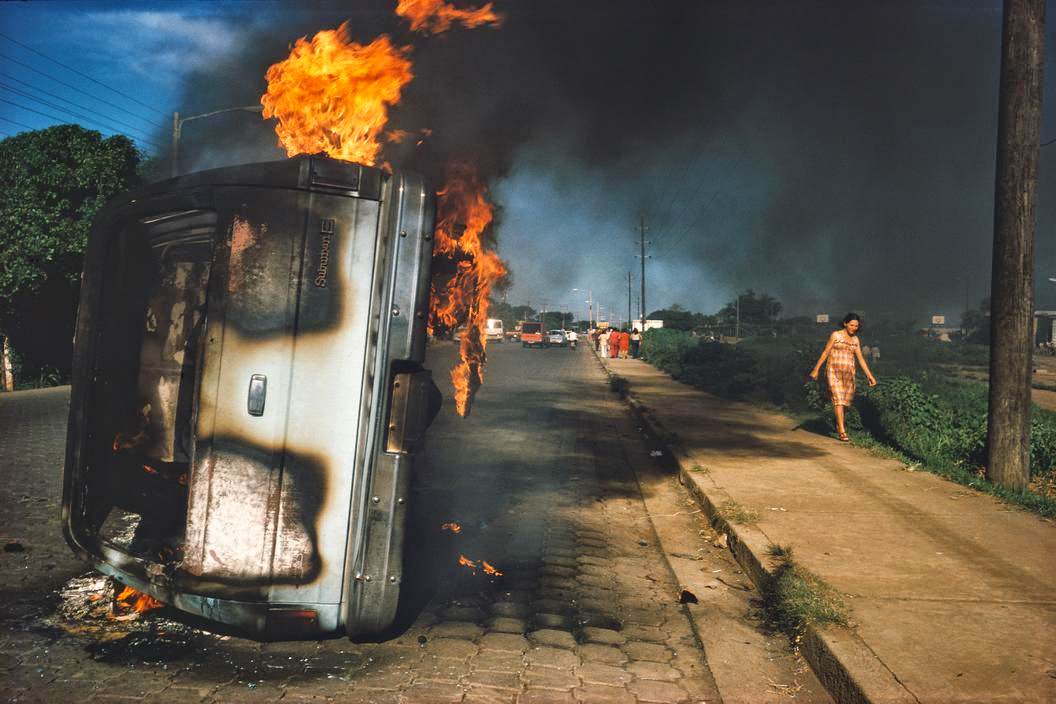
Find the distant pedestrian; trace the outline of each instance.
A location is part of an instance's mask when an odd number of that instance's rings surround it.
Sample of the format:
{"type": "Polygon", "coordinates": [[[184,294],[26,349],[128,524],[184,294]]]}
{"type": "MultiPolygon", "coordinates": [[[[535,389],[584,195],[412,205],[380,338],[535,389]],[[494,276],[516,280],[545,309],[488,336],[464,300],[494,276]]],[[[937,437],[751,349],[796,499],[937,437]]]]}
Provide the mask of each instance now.
{"type": "Polygon", "coordinates": [[[870,358],[873,363],[880,361],[880,349],[878,345],[874,345],[871,350],[871,356],[870,358]]]}
{"type": "Polygon", "coordinates": [[[601,334],[598,336],[599,342],[599,354],[601,358],[608,358],[609,354],[609,344],[610,332],[607,328],[602,330],[601,334]]]}
{"type": "Polygon", "coordinates": [[[842,329],[833,332],[810,375],[811,379],[817,379],[822,364],[827,361],[827,379],[834,409],[839,440],[847,443],[850,439],[846,432],[845,419],[845,408],[852,403],[855,390],[856,376],[856,361],[861,364],[871,386],[876,386],[877,382],[863,356],[860,339],[857,334],[861,325],[861,318],[856,314],[849,312],[842,322],[842,329]]]}
{"type": "Polygon", "coordinates": [[[640,348],[642,336],[637,328],[633,328],[630,337],[630,354],[633,359],[638,359],[640,354],[640,348]]]}
{"type": "Polygon", "coordinates": [[[624,328],[620,333],[620,338],[619,357],[622,359],[627,359],[629,355],[630,341],[630,333],[624,328]]]}

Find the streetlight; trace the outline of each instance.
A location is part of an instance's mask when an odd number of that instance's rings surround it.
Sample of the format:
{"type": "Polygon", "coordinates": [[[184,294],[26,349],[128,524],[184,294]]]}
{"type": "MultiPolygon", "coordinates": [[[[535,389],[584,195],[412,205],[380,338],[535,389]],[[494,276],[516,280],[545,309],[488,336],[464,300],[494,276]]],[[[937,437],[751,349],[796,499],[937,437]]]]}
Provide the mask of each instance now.
{"type": "MultiPolygon", "coordinates": [[[[588,305],[588,327],[593,328],[594,327],[593,322],[593,308],[592,289],[585,289],[588,294],[588,300],[586,301],[588,305]]],[[[584,289],[577,288],[573,288],[572,291],[577,292],[583,292],[584,289]]]]}
{"type": "Polygon", "coordinates": [[[173,112],[172,154],[171,161],[171,174],[174,178],[179,175],[179,141],[181,136],[183,124],[186,122],[233,111],[257,112],[263,112],[263,105],[249,105],[222,109],[202,114],[181,118],[179,112],[173,112]]]}

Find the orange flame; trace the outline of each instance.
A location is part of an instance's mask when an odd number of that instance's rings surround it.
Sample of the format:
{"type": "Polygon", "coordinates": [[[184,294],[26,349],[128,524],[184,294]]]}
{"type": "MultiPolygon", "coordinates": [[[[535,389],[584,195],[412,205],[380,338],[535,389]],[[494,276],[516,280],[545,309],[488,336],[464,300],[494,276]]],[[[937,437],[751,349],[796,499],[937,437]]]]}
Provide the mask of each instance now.
{"type": "Polygon", "coordinates": [[[140,592],[129,586],[125,586],[122,591],[118,594],[115,600],[121,607],[132,610],[137,613],[142,613],[163,607],[163,603],[146,594],[140,592]]]}
{"type": "Polygon", "coordinates": [[[461,532],[462,528],[458,523],[453,522],[449,523],[445,523],[441,526],[442,530],[447,530],[453,533],[457,534],[461,532]]]}
{"type": "Polygon", "coordinates": [[[303,38],[297,40],[288,58],[271,66],[266,73],[268,89],[261,99],[264,118],[277,118],[276,130],[280,144],[290,156],[323,152],[334,158],[370,165],[377,163],[381,145],[380,136],[388,120],[388,108],[399,103],[402,89],[413,77],[411,61],[406,57],[410,49],[394,47],[386,35],[380,36],[367,46],[349,41],[346,21],[338,29],[320,31],[309,41],[303,38]]]}
{"type": "Polygon", "coordinates": [[[410,22],[411,30],[427,34],[438,34],[446,32],[456,23],[470,29],[486,25],[500,26],[503,18],[492,10],[493,6],[490,2],[479,8],[459,9],[443,0],[399,0],[396,13],[410,22]]]}
{"type": "Polygon", "coordinates": [[[496,253],[487,248],[484,235],[493,218],[493,208],[486,198],[486,188],[479,178],[474,166],[464,162],[454,162],[448,166],[447,185],[438,193],[434,256],[434,263],[446,258],[455,271],[439,272],[433,283],[429,326],[431,331],[451,331],[464,322],[466,329],[460,339],[460,361],[450,373],[455,389],[456,411],[462,416],[467,415],[472,398],[483,381],[487,342],[483,331],[489,316],[491,286],[506,274],[506,268],[496,253]]]}
{"type": "Polygon", "coordinates": [[[484,573],[490,576],[495,577],[503,576],[504,573],[496,568],[486,561],[482,560],[478,561],[470,559],[465,556],[460,554],[458,564],[471,570],[475,576],[479,564],[479,569],[482,569],[484,573]]]}

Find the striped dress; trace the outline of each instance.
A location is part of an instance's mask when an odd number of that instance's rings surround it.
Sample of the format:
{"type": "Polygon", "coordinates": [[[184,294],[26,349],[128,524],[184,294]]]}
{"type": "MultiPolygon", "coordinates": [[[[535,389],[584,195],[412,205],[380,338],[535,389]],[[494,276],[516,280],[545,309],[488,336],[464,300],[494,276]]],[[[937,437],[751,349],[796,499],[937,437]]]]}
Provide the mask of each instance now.
{"type": "Polygon", "coordinates": [[[836,337],[828,359],[827,368],[827,377],[833,405],[838,406],[848,406],[852,403],[855,390],[856,366],[856,357],[855,352],[860,346],[860,339],[841,330],[836,332],[836,337]]]}

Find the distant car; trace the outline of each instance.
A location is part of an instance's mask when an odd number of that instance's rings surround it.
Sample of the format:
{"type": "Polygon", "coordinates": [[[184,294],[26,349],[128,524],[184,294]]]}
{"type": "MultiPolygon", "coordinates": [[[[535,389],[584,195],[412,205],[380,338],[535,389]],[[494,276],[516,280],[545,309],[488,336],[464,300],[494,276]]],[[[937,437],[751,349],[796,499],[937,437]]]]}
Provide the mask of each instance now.
{"type": "Polygon", "coordinates": [[[549,344],[553,346],[567,346],[567,338],[564,330],[552,330],[547,333],[549,344]]]}

